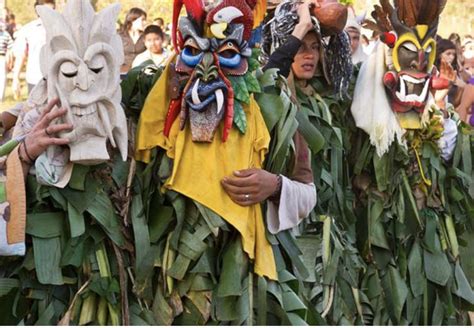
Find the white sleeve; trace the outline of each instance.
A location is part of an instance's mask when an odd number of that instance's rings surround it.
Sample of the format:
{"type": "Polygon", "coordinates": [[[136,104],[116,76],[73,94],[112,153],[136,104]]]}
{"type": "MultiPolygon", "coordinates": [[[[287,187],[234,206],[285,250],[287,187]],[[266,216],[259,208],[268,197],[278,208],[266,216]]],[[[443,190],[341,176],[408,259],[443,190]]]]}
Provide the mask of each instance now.
{"type": "Polygon", "coordinates": [[[317,198],[316,195],[316,189],[314,183],[306,184],[291,180],[283,176],[282,177],[282,186],[279,204],[276,204],[270,201],[267,201],[267,222],[270,233],[275,234],[281,231],[296,227],[302,219],[306,218],[316,205],[317,198]]]}
{"type": "Polygon", "coordinates": [[[455,121],[451,119],[444,119],[444,130],[442,136],[438,142],[438,146],[440,147],[441,156],[445,161],[449,161],[452,157],[454,153],[456,146],[458,132],[457,125],[455,121]]]}

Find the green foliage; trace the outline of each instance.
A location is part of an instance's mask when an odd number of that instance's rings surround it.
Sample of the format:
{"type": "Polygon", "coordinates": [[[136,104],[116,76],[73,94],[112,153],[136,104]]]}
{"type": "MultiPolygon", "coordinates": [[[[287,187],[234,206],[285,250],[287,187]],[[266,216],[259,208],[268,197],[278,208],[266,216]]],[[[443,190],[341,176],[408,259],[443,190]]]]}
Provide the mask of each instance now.
{"type": "Polygon", "coordinates": [[[470,143],[463,141],[472,139],[472,131],[461,125],[453,160],[445,163],[440,157],[436,144],[429,139],[419,138],[426,132],[422,131],[411,132],[407,148],[394,144],[382,158],[377,157],[372,147],[367,148],[369,141],[367,136],[361,133],[356,144],[354,161],[365,164],[356,167],[356,182],[363,177],[365,182],[357,185],[360,195],[356,206],[364,209],[366,218],[357,222],[359,236],[368,235],[367,240],[360,239],[360,249],[368,260],[369,270],[363,278],[375,288],[382,287],[385,299],[378,293],[368,292],[369,301],[373,310],[383,302],[383,310],[373,318],[373,324],[397,324],[416,325],[465,323],[467,310],[471,308],[473,292],[459,261],[459,238],[473,219],[472,207],[474,202],[469,190],[472,179],[472,168],[469,164],[472,157],[470,143]],[[410,142],[418,142],[421,166],[410,142]],[[459,288],[462,284],[462,294],[459,288]]]}

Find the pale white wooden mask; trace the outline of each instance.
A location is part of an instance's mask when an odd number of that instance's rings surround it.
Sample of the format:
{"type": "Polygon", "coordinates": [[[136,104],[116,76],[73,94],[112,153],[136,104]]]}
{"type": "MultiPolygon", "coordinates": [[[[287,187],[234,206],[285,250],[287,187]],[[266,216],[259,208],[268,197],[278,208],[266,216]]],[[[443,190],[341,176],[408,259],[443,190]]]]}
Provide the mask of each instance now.
{"type": "Polygon", "coordinates": [[[89,0],[69,0],[62,14],[45,6],[38,6],[37,11],[46,30],[47,41],[41,52],[41,69],[47,81],[48,100],[58,97],[67,112],[63,121],[74,125],[74,130],[60,136],[70,138],[70,161],[87,165],[97,164],[108,160],[107,142],[119,150],[124,161],[127,157],[127,127],[125,114],[121,106],[120,65],[124,60],[123,46],[115,27],[117,17],[120,11],[120,4],[114,4],[96,14],[89,0]]]}

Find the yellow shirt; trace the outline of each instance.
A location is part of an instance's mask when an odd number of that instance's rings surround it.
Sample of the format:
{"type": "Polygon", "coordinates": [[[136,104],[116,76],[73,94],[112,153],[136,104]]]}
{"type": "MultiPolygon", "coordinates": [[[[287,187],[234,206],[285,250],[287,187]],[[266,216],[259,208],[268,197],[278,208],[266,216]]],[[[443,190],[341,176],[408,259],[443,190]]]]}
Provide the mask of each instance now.
{"type": "Polygon", "coordinates": [[[218,214],[240,232],[244,250],[253,261],[256,274],[277,280],[276,266],[271,246],[266,238],[262,212],[260,204],[247,207],[243,207],[233,202],[221,185],[221,180],[226,176],[232,175],[235,170],[251,168],[261,168],[270,140],[269,134],[257,103],[252,98],[249,106],[244,107],[247,119],[247,130],[245,134],[241,134],[235,127],[231,128],[228,140],[224,144],[222,140],[222,122],[216,133],[212,143],[197,143],[192,141],[188,122],[183,132],[179,130],[179,117],[174,123],[168,139],[163,133],[169,101],[168,88],[169,64],[148,96],[141,114],[137,135],[136,159],[149,163],[150,157],[150,150],[158,146],[166,150],[168,156],[174,160],[172,175],[165,184],[166,188],[180,193],[204,205],[218,214]]]}

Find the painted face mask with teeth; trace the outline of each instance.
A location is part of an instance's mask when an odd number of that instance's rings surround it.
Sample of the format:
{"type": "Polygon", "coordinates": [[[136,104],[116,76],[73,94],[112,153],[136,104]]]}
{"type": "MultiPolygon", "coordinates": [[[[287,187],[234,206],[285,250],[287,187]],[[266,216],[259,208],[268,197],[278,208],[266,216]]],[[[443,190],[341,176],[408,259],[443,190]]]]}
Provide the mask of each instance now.
{"type": "Polygon", "coordinates": [[[397,115],[400,125],[406,129],[417,129],[421,128],[421,120],[430,97],[430,92],[433,86],[433,79],[438,74],[433,64],[436,56],[436,43],[433,37],[436,32],[436,28],[430,28],[426,25],[417,25],[411,28],[400,23],[396,17],[392,17],[392,23],[395,29],[397,37],[392,49],[393,69],[385,73],[383,82],[392,101],[392,109],[397,115]]]}

